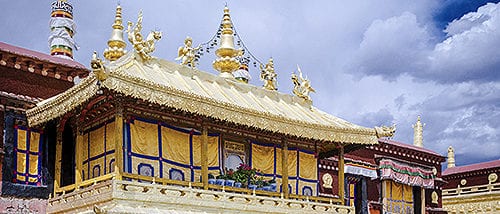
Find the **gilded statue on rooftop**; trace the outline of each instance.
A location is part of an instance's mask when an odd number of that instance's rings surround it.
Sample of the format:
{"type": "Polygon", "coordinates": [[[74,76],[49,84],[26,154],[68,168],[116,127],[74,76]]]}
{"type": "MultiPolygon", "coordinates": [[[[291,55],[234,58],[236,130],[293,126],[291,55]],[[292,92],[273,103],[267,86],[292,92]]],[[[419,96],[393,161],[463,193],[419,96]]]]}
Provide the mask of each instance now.
{"type": "Polygon", "coordinates": [[[107,76],[103,62],[100,58],[97,57],[97,53],[98,52],[94,51],[92,56],[91,63],[91,68],[94,74],[99,81],[104,81],[107,77],[107,76]]]}
{"type": "Polygon", "coordinates": [[[199,46],[195,48],[192,47],[192,38],[188,36],[185,40],[184,42],[184,46],[179,47],[178,50],[178,57],[174,60],[181,60],[180,64],[188,66],[193,68],[196,67],[195,54],[201,47],[202,46],[199,46]]]}
{"type": "Polygon", "coordinates": [[[151,58],[150,53],[154,52],[155,48],[155,41],[160,40],[163,34],[159,31],[151,31],[146,38],[146,40],[144,40],[141,32],[142,28],[142,22],[143,17],[142,15],[142,10],[139,14],[138,20],[135,27],[133,29],[133,23],[129,21],[127,31],[128,39],[132,44],[137,54],[144,60],[150,60],[151,58]]]}
{"type": "Polygon", "coordinates": [[[314,87],[313,89],[308,78],[303,78],[303,76],[300,68],[297,64],[298,73],[299,71],[299,76],[296,75],[294,71],[294,74],[293,72],[291,78],[294,85],[293,93],[299,97],[304,99],[307,100],[311,100],[310,96],[309,95],[310,92],[315,92],[314,87]]]}
{"type": "Polygon", "coordinates": [[[274,65],[273,60],[271,57],[267,63],[264,68],[261,63],[260,68],[261,72],[260,77],[260,79],[264,81],[264,86],[262,87],[268,90],[277,90],[277,75],[274,69],[274,65]]]}

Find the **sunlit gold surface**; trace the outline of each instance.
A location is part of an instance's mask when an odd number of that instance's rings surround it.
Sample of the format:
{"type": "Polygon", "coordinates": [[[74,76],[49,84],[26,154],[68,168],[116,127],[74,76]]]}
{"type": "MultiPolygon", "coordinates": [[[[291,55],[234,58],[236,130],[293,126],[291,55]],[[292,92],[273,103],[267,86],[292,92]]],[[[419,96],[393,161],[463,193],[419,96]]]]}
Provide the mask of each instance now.
{"type": "Polygon", "coordinates": [[[232,23],[230,17],[229,10],[226,5],[224,9],[224,14],[222,24],[221,43],[220,47],[216,50],[216,54],[217,58],[213,63],[213,68],[221,73],[220,74],[221,77],[229,78],[233,78],[232,72],[236,70],[240,67],[240,62],[235,58],[243,53],[241,50],[236,50],[234,44],[234,39],[233,32],[234,34],[232,23]]]}
{"type": "Polygon", "coordinates": [[[141,59],[147,61],[152,59],[151,53],[155,51],[155,42],[162,38],[162,33],[159,31],[151,31],[148,35],[144,41],[141,31],[142,31],[142,24],[143,16],[141,11],[138,16],[138,20],[135,27],[133,23],[129,21],[127,31],[128,39],[133,45],[135,52],[139,55],[141,59]]]}
{"type": "Polygon", "coordinates": [[[123,30],[124,28],[122,24],[122,17],[121,12],[122,8],[119,4],[116,9],[115,21],[114,21],[112,34],[111,37],[108,41],[108,46],[105,50],[104,52],[104,56],[107,60],[111,61],[115,61],[126,53],[125,46],[126,48],[126,44],[123,37],[123,30]]]}
{"type": "MultiPolygon", "coordinates": [[[[127,95],[161,105],[173,107],[205,116],[280,133],[320,140],[349,143],[377,144],[377,135],[386,135],[386,130],[375,131],[375,129],[362,127],[333,116],[321,111],[299,98],[286,94],[262,89],[254,86],[220,78],[211,74],[163,60],[154,59],[146,64],[136,57],[137,53],[131,52],[106,66],[108,71],[108,76],[106,80],[102,81],[101,86],[127,95]]],[[[92,74],[80,83],[63,93],[39,103],[37,107],[27,111],[28,119],[31,127],[61,116],[82,104],[95,95],[98,89],[96,76],[92,74]]]]}
{"type": "Polygon", "coordinates": [[[269,90],[277,90],[277,75],[274,69],[274,65],[273,60],[271,57],[267,63],[264,68],[260,65],[261,74],[260,75],[260,79],[265,82],[264,83],[263,88],[269,90]]]}
{"type": "Polygon", "coordinates": [[[97,57],[97,52],[94,51],[91,61],[91,67],[94,74],[97,78],[100,81],[104,81],[107,77],[107,75],[102,60],[97,57]]]}
{"type": "Polygon", "coordinates": [[[294,85],[293,93],[299,97],[304,99],[307,100],[311,100],[310,96],[309,95],[310,92],[315,92],[314,88],[310,85],[310,80],[306,79],[308,78],[303,78],[303,76],[300,68],[297,64],[297,69],[299,73],[299,77],[294,73],[292,73],[292,77],[291,78],[294,85]]]}
{"type": "Polygon", "coordinates": [[[195,57],[196,51],[197,51],[202,47],[200,46],[199,46],[195,48],[192,47],[192,38],[191,38],[188,36],[185,40],[184,42],[184,46],[179,47],[178,50],[178,57],[174,60],[179,60],[181,61],[180,65],[185,65],[191,67],[196,67],[195,57]]]}

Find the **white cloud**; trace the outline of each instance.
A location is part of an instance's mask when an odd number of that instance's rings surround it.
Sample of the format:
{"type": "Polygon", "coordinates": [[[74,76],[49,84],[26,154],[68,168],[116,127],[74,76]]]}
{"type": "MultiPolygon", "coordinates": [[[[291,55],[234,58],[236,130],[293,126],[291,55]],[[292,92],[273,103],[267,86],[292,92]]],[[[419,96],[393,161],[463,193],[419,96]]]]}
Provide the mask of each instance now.
{"type": "Polygon", "coordinates": [[[490,3],[479,8],[477,12],[468,13],[459,19],[451,22],[445,30],[448,38],[438,43],[432,43],[437,35],[433,36],[427,26],[420,23],[414,14],[406,12],[401,15],[384,20],[375,20],[365,32],[364,37],[353,61],[348,67],[350,72],[354,72],[360,75],[379,75],[388,80],[393,80],[399,75],[406,73],[418,79],[435,81],[443,83],[474,81],[482,82],[500,79],[500,47],[500,31],[500,3],[496,4],[490,3]]]}

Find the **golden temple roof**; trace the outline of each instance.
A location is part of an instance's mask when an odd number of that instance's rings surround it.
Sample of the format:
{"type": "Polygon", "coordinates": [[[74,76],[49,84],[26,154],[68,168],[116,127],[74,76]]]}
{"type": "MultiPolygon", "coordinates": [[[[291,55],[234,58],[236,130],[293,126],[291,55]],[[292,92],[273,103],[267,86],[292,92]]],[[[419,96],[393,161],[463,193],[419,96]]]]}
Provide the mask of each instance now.
{"type": "MultiPolygon", "coordinates": [[[[101,87],[133,97],[161,105],[180,109],[185,111],[239,124],[289,135],[333,142],[368,144],[377,144],[377,138],[392,135],[386,128],[368,128],[356,125],[326,113],[314,107],[312,103],[295,96],[274,91],[267,90],[251,85],[242,83],[234,79],[223,78],[206,72],[184,66],[168,61],[154,58],[146,62],[142,61],[135,51],[129,53],[115,61],[105,64],[107,77],[99,83],[101,87]]],[[[35,126],[60,117],[84,103],[96,95],[99,89],[98,80],[94,73],[80,83],[63,93],[39,103],[36,107],[27,111],[29,126],[35,126]]]]}

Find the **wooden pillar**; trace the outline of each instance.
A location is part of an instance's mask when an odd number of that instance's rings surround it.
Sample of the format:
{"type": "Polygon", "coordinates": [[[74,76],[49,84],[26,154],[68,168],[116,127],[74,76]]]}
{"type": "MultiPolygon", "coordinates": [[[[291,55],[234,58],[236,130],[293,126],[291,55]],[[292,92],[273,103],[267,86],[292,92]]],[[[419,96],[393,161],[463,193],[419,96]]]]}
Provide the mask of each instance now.
{"type": "Polygon", "coordinates": [[[338,190],[339,196],[339,197],[341,200],[341,205],[345,205],[345,183],[344,185],[345,180],[344,171],[344,147],[341,143],[339,148],[338,163],[338,180],[339,178],[338,186],[339,192],[338,190]]]}
{"type": "Polygon", "coordinates": [[[283,139],[282,158],[282,191],[285,198],[288,199],[289,195],[289,191],[288,182],[289,184],[288,177],[289,173],[288,172],[288,143],[286,139],[283,139]]]}
{"type": "Polygon", "coordinates": [[[203,125],[202,128],[201,155],[201,166],[202,178],[203,186],[205,190],[208,190],[208,143],[208,129],[206,125],[203,125]]]}
{"type": "Polygon", "coordinates": [[[63,138],[62,140],[63,134],[63,129],[59,129],[57,130],[56,145],[55,164],[55,168],[54,185],[54,196],[57,189],[60,188],[61,180],[61,167],[62,159],[61,161],[62,155],[62,148],[63,138]]]}
{"type": "Polygon", "coordinates": [[[79,186],[83,179],[82,174],[83,162],[82,158],[83,150],[83,136],[77,128],[76,138],[75,155],[76,162],[75,175],[75,183],[77,190],[79,186]]]}
{"type": "Polygon", "coordinates": [[[114,132],[115,138],[115,167],[114,171],[116,175],[116,180],[121,180],[122,178],[122,174],[124,170],[123,163],[123,155],[124,151],[123,140],[123,117],[121,112],[120,112],[115,115],[115,123],[114,121],[115,129],[115,134],[114,132]]]}

